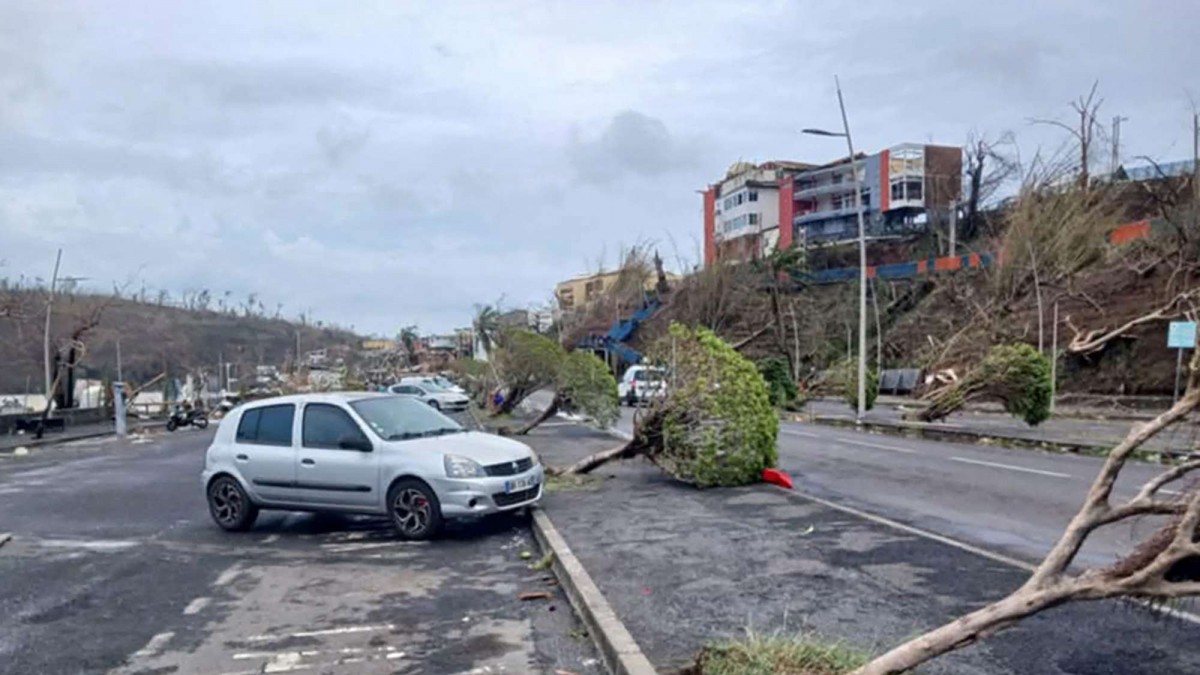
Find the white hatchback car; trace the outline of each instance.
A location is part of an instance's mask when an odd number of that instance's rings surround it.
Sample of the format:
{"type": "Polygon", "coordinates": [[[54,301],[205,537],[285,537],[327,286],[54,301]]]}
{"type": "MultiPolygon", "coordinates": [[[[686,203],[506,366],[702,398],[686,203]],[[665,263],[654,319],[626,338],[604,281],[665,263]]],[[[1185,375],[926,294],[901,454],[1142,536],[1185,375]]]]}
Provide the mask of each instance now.
{"type": "Polygon", "coordinates": [[[446,411],[458,411],[465,410],[469,407],[470,399],[464,394],[449,391],[429,382],[402,381],[387,388],[393,394],[415,397],[423,402],[436,409],[446,411]]]}
{"type": "Polygon", "coordinates": [[[338,512],[389,515],[403,538],[424,540],[437,534],[445,519],[488,515],[534,505],[541,497],[545,471],[530,448],[518,441],[467,429],[414,398],[375,393],[333,393],[296,395],[260,400],[237,407],[223,420],[207,453],[203,481],[211,516],[221,528],[233,531],[249,530],[261,509],[338,512]]]}

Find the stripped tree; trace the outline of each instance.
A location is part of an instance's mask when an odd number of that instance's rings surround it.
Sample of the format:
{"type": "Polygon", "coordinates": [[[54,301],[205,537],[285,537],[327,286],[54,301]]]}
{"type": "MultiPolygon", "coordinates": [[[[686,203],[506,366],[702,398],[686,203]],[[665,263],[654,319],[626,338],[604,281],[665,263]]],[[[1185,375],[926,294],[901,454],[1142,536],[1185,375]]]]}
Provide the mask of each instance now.
{"type": "Polygon", "coordinates": [[[552,386],[557,379],[566,353],[559,343],[525,329],[515,329],[504,332],[499,346],[495,351],[494,361],[499,382],[504,391],[502,403],[493,411],[493,415],[507,414],[532,393],[540,389],[552,386]]]}
{"type": "Polygon", "coordinates": [[[619,416],[619,403],[616,381],[603,361],[587,351],[572,351],[561,360],[555,384],[555,394],[546,409],[516,433],[520,435],[526,434],[562,410],[577,412],[586,415],[602,428],[610,427],[619,416]]]}
{"type": "Polygon", "coordinates": [[[1200,459],[1188,460],[1166,469],[1144,484],[1132,499],[1114,501],[1113,489],[1125,464],[1143,444],[1200,408],[1200,348],[1193,352],[1186,392],[1171,408],[1145,424],[1135,424],[1124,440],[1110,451],[1084,502],[1049,553],[1021,587],[1002,599],[963,616],[900,645],[855,671],[855,675],[886,675],[906,672],[933,658],[974,643],[1046,609],[1074,601],[1123,598],[1160,603],[1179,597],[1200,595],[1200,484],[1193,481],[1167,497],[1163,488],[1200,469],[1200,459]],[[1090,535],[1100,528],[1145,517],[1156,517],[1162,524],[1125,557],[1109,567],[1087,569],[1073,574],[1069,569],[1090,535]]]}

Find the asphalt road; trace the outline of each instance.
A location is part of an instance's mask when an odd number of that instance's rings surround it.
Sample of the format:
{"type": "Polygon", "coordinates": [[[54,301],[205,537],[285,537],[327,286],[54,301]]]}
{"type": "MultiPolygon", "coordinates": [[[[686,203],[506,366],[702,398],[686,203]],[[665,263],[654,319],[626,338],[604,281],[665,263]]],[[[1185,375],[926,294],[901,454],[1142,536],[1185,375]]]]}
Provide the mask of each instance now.
{"type": "Polygon", "coordinates": [[[542,573],[531,571],[520,552],[537,550],[526,523],[510,517],[459,526],[432,544],[399,542],[384,519],[265,513],[251,533],[225,534],[210,521],[198,479],[210,433],[188,430],[140,444],[108,438],[37,450],[25,457],[0,456],[0,532],[10,532],[14,538],[0,548],[0,674],[142,673],[221,674],[271,672],[371,673],[552,672],[558,668],[583,673],[601,672],[592,649],[560,593],[547,601],[519,602],[519,591],[548,589],[542,573]]]}
{"type": "MultiPolygon", "coordinates": [[[[808,493],[1027,561],[1038,561],[1051,546],[1080,505],[1102,462],[1100,458],[870,434],[836,427],[783,422],[779,434],[780,466],[792,476],[797,488],[808,493]]],[[[1105,565],[1131,550],[1132,544],[1157,528],[1156,519],[1144,518],[1098,530],[1082,551],[1078,562],[1105,565]]],[[[1124,470],[1114,496],[1130,498],[1142,484],[1162,469],[1155,465],[1131,461],[1124,470]]],[[[617,430],[632,431],[633,410],[624,407],[617,430]]]]}

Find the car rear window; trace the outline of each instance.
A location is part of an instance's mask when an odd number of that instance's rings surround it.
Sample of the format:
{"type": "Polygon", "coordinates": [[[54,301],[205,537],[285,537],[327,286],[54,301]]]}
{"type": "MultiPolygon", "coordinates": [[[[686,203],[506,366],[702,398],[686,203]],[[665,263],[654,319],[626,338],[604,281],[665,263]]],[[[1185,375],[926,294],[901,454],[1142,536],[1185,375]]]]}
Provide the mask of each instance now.
{"type": "Polygon", "coordinates": [[[255,408],[244,412],[239,422],[236,438],[237,442],[270,445],[280,445],[287,446],[292,444],[292,431],[295,408],[293,403],[255,408]]]}

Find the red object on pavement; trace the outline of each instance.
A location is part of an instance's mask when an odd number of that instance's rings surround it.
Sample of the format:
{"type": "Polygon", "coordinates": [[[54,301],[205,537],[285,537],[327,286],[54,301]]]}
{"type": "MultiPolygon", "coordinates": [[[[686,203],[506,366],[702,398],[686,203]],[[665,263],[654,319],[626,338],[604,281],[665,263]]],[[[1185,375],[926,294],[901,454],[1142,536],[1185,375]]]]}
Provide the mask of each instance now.
{"type": "Polygon", "coordinates": [[[768,468],[763,470],[762,476],[764,481],[770,483],[789,489],[793,489],[793,484],[791,479],[786,473],[774,468],[768,468]]]}

